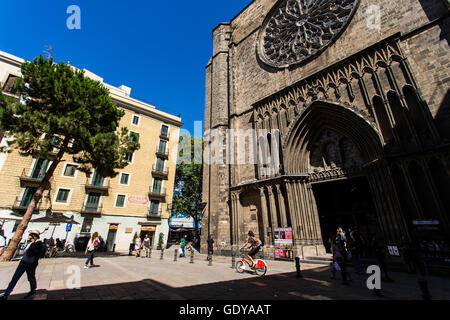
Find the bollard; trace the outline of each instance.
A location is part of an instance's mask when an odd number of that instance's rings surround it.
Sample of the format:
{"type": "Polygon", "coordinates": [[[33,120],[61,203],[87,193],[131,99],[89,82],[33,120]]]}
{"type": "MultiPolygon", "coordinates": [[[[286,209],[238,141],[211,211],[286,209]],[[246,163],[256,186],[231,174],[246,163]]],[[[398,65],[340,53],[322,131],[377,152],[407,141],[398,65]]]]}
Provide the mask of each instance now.
{"type": "Polygon", "coordinates": [[[191,250],[190,263],[194,263],[194,250],[191,250]]]}
{"type": "Polygon", "coordinates": [[[303,277],[301,273],[300,266],[300,258],[298,257],[295,258],[296,266],[296,273],[297,271],[296,276],[297,278],[301,278],[303,277]]]}
{"type": "Polygon", "coordinates": [[[174,251],[174,261],[177,261],[178,250],[176,248],[174,251]]]}
{"type": "Polygon", "coordinates": [[[428,288],[428,284],[427,280],[421,279],[418,280],[419,287],[421,291],[423,300],[431,300],[431,295],[428,288]]]}
{"type": "Polygon", "coordinates": [[[212,255],[209,256],[209,261],[208,266],[212,266],[212,255]]]}
{"type": "Polygon", "coordinates": [[[151,258],[152,249],[150,246],[149,251],[148,259],[149,258],[151,258]]]}
{"type": "Polygon", "coordinates": [[[164,251],[164,247],[163,249],[162,247],[161,252],[160,260],[163,260],[164,251]]]}

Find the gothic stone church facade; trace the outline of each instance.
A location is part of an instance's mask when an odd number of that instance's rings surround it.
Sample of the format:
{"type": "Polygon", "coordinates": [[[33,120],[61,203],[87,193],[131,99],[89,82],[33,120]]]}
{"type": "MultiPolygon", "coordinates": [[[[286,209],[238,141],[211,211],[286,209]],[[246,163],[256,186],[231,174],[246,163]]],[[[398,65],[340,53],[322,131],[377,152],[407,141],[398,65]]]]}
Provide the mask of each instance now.
{"type": "Polygon", "coordinates": [[[229,129],[254,130],[258,163],[237,163],[236,158],[251,151],[249,138],[244,145],[230,139],[208,156],[220,153],[223,161],[204,164],[203,201],[207,203],[203,214],[202,235],[214,234],[216,251],[229,255],[231,248],[244,244],[248,230],[252,230],[264,241],[266,256],[273,255],[274,229],[278,227],[291,227],[293,231],[294,255],[302,257],[321,255],[327,251],[327,240],[339,226],[347,227],[356,226],[365,237],[375,233],[388,245],[398,245],[402,236],[411,237],[414,220],[437,220],[443,240],[450,232],[450,152],[450,91],[449,8],[447,0],[254,0],[229,23],[221,23],[213,31],[213,54],[206,68],[205,148],[211,144],[213,130],[225,142],[229,129]],[[264,140],[275,142],[275,146],[264,147],[264,140]],[[274,166],[273,159],[280,160],[274,166]]]}

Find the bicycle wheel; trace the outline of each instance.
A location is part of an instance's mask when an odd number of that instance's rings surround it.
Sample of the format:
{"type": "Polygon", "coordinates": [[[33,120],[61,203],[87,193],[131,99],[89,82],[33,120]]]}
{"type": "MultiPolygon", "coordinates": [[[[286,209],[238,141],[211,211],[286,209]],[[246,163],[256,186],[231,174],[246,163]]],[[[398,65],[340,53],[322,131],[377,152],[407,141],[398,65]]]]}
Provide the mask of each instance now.
{"type": "Polygon", "coordinates": [[[236,271],[239,273],[243,273],[244,271],[244,263],[243,261],[239,261],[236,266],[236,271]]]}
{"type": "Polygon", "coordinates": [[[264,267],[256,267],[255,269],[255,273],[260,276],[264,276],[266,274],[267,270],[267,266],[262,266],[264,267]]]}

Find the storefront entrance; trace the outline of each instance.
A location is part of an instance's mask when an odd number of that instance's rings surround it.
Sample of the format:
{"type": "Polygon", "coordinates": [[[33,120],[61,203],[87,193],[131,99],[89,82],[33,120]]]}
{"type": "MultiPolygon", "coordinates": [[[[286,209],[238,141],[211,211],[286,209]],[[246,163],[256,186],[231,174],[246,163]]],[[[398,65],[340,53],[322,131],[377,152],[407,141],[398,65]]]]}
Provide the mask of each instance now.
{"type": "Polygon", "coordinates": [[[376,212],[371,193],[367,179],[363,177],[355,178],[328,182],[324,182],[313,184],[313,190],[316,201],[324,244],[328,253],[330,251],[329,239],[334,239],[338,227],[342,227],[348,235],[348,228],[356,227],[367,244],[371,235],[375,233],[380,235],[380,230],[377,219],[376,212]]]}
{"type": "Polygon", "coordinates": [[[153,247],[154,241],[154,236],[156,229],[156,227],[154,226],[142,226],[141,229],[140,235],[141,239],[141,243],[143,243],[143,240],[147,234],[150,239],[150,246],[153,247]]]}
{"type": "Polygon", "coordinates": [[[109,229],[106,242],[107,247],[107,251],[111,252],[114,251],[115,247],[115,242],[118,226],[117,224],[111,224],[109,228],[109,229]]]}

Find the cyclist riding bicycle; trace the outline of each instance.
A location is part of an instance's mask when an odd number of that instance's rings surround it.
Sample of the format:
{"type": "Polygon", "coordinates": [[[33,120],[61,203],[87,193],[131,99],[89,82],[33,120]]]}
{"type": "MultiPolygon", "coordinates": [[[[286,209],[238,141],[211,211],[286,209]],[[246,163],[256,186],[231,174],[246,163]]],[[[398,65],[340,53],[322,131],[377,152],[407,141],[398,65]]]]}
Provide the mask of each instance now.
{"type": "Polygon", "coordinates": [[[256,255],[260,250],[262,245],[262,241],[256,237],[255,237],[254,233],[250,230],[248,233],[249,238],[248,239],[246,243],[241,247],[241,250],[247,246],[249,244],[251,245],[251,249],[247,256],[251,262],[251,263],[250,267],[253,268],[255,264],[254,263],[254,259],[256,255]]]}

